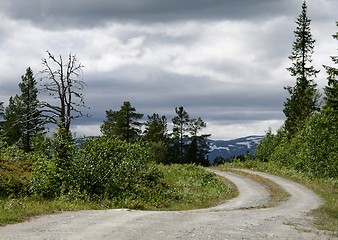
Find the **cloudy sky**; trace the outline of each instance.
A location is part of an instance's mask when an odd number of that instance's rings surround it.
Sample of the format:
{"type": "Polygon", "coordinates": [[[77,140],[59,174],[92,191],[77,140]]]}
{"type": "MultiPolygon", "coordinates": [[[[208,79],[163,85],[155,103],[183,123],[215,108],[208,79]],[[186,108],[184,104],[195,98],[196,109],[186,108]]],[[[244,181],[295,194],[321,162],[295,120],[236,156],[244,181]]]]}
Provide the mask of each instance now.
{"type": "MultiPolygon", "coordinates": [[[[192,118],[201,117],[207,124],[206,132],[212,134],[212,139],[228,139],[255,134],[264,134],[268,128],[277,129],[284,122],[283,103],[288,94],[282,87],[295,84],[286,69],[291,63],[288,56],[291,52],[294,39],[295,21],[301,10],[302,0],[115,0],[0,0],[0,100],[7,105],[9,97],[19,93],[18,84],[27,67],[32,67],[38,81],[40,72],[43,68],[41,59],[47,57],[46,50],[66,58],[69,53],[75,54],[84,67],[83,80],[88,84],[84,91],[86,104],[90,109],[84,111],[93,117],[80,119],[73,122],[73,130],[79,135],[100,135],[100,126],[105,118],[105,111],[109,109],[118,110],[124,101],[130,101],[137,111],[146,115],[156,113],[167,116],[169,123],[175,114],[174,107],[183,106],[192,118]]],[[[331,36],[338,31],[336,26],[338,6],[338,0],[308,0],[308,15],[311,20],[311,31],[316,41],[313,63],[321,72],[317,80],[319,90],[326,85],[326,76],[321,64],[332,65],[329,56],[337,54],[337,43],[331,36]]]]}

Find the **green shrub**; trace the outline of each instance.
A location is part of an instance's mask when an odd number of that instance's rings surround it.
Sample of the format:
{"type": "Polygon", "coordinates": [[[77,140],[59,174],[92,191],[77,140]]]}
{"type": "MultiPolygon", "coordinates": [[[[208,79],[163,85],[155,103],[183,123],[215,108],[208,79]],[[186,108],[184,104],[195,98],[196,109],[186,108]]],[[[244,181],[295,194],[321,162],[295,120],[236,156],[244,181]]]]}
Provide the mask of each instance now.
{"type": "Polygon", "coordinates": [[[22,196],[28,194],[30,188],[31,178],[31,164],[29,161],[21,162],[16,162],[9,160],[0,160],[0,197],[10,197],[8,196],[15,197],[22,196]]]}
{"type": "Polygon", "coordinates": [[[54,159],[50,159],[46,157],[40,157],[34,160],[32,189],[34,193],[40,195],[45,198],[50,199],[60,195],[61,193],[61,189],[62,181],[61,177],[57,172],[57,167],[54,159]]]}
{"type": "Polygon", "coordinates": [[[338,116],[335,111],[328,109],[320,113],[314,114],[305,121],[293,138],[289,139],[286,134],[280,131],[275,135],[268,133],[257,150],[256,155],[257,159],[263,161],[273,161],[280,165],[290,168],[308,175],[314,177],[314,176],[328,178],[337,178],[338,174],[338,116]]]}
{"type": "Polygon", "coordinates": [[[57,196],[68,194],[74,196],[88,196],[93,199],[101,199],[106,198],[111,199],[129,195],[133,195],[139,185],[149,184],[157,179],[158,173],[155,172],[149,168],[149,163],[154,163],[158,153],[154,151],[153,144],[144,142],[136,143],[130,143],[121,140],[104,137],[100,137],[86,141],[78,152],[74,151],[73,157],[68,159],[67,165],[63,161],[65,160],[57,157],[57,155],[51,158],[40,158],[36,161],[35,166],[33,188],[37,194],[41,195],[47,198],[53,198],[57,196]]]}
{"type": "Polygon", "coordinates": [[[338,176],[338,116],[335,111],[327,110],[320,114],[315,114],[308,119],[303,127],[291,141],[291,146],[298,146],[295,150],[295,169],[306,172],[311,175],[315,176],[336,177],[338,176]]]}

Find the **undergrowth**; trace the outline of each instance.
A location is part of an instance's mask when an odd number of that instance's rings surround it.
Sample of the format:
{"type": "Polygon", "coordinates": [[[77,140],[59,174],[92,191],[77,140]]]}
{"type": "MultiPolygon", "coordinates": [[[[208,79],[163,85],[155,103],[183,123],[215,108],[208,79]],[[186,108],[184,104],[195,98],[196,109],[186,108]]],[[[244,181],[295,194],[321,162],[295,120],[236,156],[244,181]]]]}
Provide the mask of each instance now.
{"type": "Polygon", "coordinates": [[[153,210],[184,210],[209,207],[219,202],[236,195],[236,189],[222,178],[208,171],[201,167],[193,165],[160,165],[154,164],[149,166],[152,172],[156,172],[159,177],[151,184],[151,178],[143,183],[139,181],[133,186],[129,186],[134,190],[130,193],[111,198],[101,198],[96,201],[88,197],[69,192],[53,199],[46,199],[41,196],[33,195],[16,195],[2,196],[0,199],[0,225],[21,222],[33,216],[44,214],[66,211],[75,211],[80,210],[122,208],[153,210]]]}

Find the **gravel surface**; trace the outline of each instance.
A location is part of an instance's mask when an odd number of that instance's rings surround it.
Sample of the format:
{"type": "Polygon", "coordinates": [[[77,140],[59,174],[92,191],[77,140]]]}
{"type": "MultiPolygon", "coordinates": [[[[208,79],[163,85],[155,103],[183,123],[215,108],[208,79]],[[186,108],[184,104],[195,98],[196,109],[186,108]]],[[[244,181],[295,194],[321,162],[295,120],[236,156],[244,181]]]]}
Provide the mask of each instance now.
{"type": "Polygon", "coordinates": [[[57,239],[81,240],[85,239],[96,240],[110,239],[115,240],[126,239],[145,240],[193,239],[197,240],[216,239],[225,240],[250,239],[338,239],[314,229],[311,218],[306,213],[320,205],[321,201],[311,190],[289,180],[263,173],[246,171],[251,173],[258,174],[275,182],[284,188],[291,196],[288,200],[273,208],[256,208],[265,204],[269,201],[269,194],[262,186],[243,176],[231,173],[216,171],[216,173],[229,179],[238,187],[240,194],[237,198],[228,201],[218,206],[206,209],[187,211],[140,211],[123,209],[92,211],[66,212],[59,214],[47,215],[35,218],[28,222],[0,227],[0,239],[50,240],[57,239]]]}

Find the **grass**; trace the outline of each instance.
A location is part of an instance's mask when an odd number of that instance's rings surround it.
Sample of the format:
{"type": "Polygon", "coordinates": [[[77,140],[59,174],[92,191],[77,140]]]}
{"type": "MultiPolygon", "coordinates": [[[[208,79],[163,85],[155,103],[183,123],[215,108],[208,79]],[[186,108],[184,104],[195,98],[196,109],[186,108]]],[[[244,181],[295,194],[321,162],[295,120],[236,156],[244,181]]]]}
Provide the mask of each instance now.
{"type": "Polygon", "coordinates": [[[323,204],[319,208],[314,210],[310,213],[315,219],[314,223],[317,229],[322,230],[330,231],[338,238],[338,178],[332,178],[331,179],[325,178],[312,178],[303,173],[298,172],[292,169],[290,169],[284,166],[277,165],[276,163],[272,162],[265,163],[252,160],[251,161],[241,162],[237,162],[230,164],[225,164],[224,167],[241,167],[259,171],[266,172],[290,179],[303,185],[314,191],[323,200],[323,204]]]}
{"type": "Polygon", "coordinates": [[[224,200],[232,198],[238,195],[237,188],[231,183],[225,179],[214,174],[214,173],[207,171],[203,168],[192,165],[176,165],[166,166],[160,165],[164,174],[164,180],[168,185],[170,190],[168,194],[168,206],[166,210],[186,210],[211,207],[224,200]]]}
{"type": "Polygon", "coordinates": [[[56,199],[48,200],[36,196],[24,197],[4,197],[0,198],[0,225],[16,223],[24,221],[34,216],[65,211],[94,210],[116,208],[125,207],[134,209],[155,210],[186,210],[209,207],[214,205],[221,201],[234,197],[238,194],[234,185],[228,182],[223,178],[219,177],[213,173],[206,171],[204,168],[192,165],[172,165],[168,166],[158,165],[157,166],[162,174],[161,183],[151,188],[146,188],[143,186],[138,186],[145,194],[146,198],[128,198],[122,199],[118,202],[115,200],[107,199],[96,202],[76,198],[67,196],[62,196],[56,199]]]}
{"type": "Polygon", "coordinates": [[[0,201],[0,225],[22,222],[30,218],[31,217],[43,214],[55,213],[63,211],[88,210],[89,209],[97,209],[100,207],[93,203],[75,202],[70,202],[65,199],[46,200],[35,197],[25,197],[23,198],[2,198],[0,201]]]}

